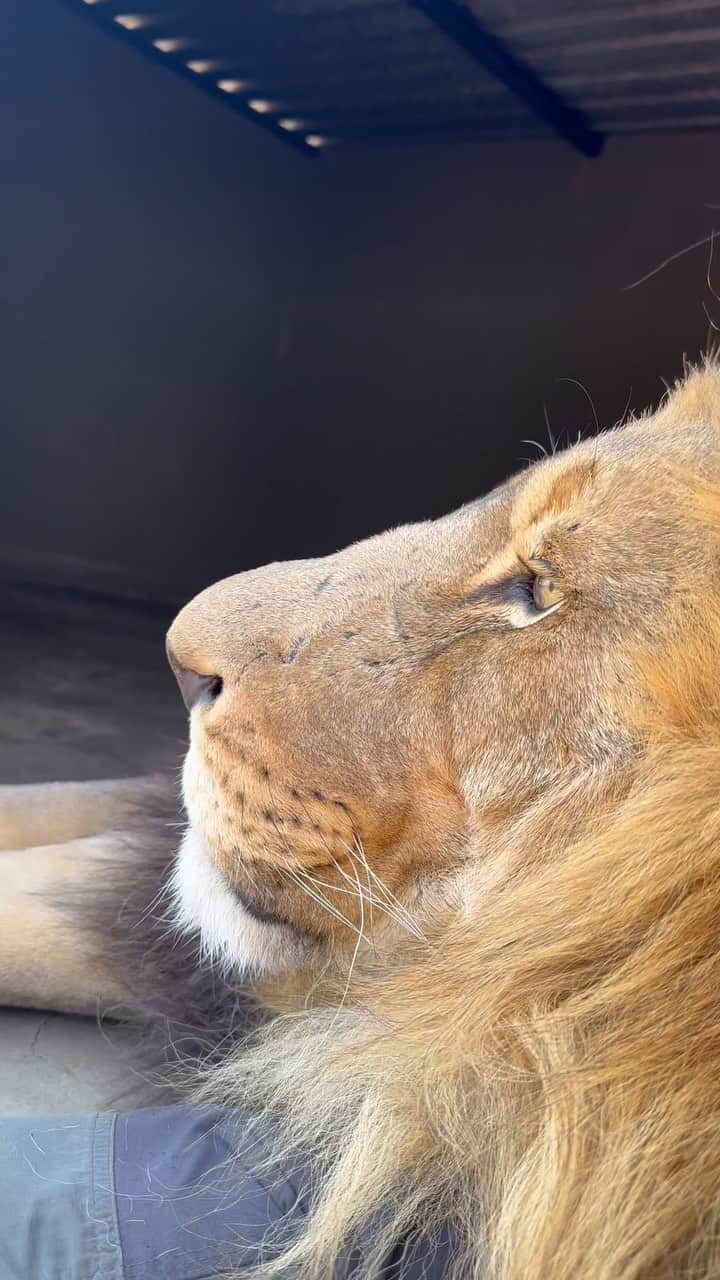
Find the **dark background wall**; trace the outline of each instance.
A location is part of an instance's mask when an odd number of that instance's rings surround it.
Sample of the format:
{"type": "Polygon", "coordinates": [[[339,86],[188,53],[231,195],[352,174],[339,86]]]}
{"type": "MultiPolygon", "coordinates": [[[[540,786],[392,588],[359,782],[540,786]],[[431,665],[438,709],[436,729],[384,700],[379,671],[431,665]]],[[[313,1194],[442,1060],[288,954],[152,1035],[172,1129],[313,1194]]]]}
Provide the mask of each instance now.
{"type": "Polygon", "coordinates": [[[545,409],[555,435],[591,428],[594,413],[575,378],[586,386],[603,425],[651,401],[709,337],[703,301],[720,326],[720,304],[706,286],[707,249],[690,254],[630,293],[622,287],[720,222],[720,140],[714,134],[613,139],[599,160],[582,160],[561,142],[352,151],[307,161],[92,27],[56,0],[4,0],[0,141],[2,270],[0,571],[8,574],[87,584],[167,598],[267,559],[321,553],[391,523],[438,513],[489,487],[534,451],[522,439],[547,440],[545,409]]]}

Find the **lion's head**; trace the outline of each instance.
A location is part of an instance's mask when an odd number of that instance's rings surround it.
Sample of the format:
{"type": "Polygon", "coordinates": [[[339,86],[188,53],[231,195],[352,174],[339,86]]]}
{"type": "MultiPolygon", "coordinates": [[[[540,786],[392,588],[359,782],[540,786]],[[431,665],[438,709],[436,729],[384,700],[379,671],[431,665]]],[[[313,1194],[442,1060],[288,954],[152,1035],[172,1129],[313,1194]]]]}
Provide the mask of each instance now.
{"type": "Polygon", "coordinates": [[[710,361],[670,395],[660,410],[540,462],[489,496],[439,521],[398,529],[323,560],[272,566],[219,583],[183,609],[168,635],[171,658],[191,708],[192,740],[184,781],[190,824],[174,878],[182,915],[235,970],[265,978],[267,1006],[286,1010],[214,1075],[213,1096],[277,1119],[273,1159],[302,1152],[311,1218],[269,1271],[309,1280],[332,1275],[336,1257],[358,1248],[356,1277],[376,1278],[401,1239],[449,1237],[452,1280],[709,1280],[720,1275],[720,534],[720,372],[710,361]]]}
{"type": "Polygon", "coordinates": [[[467,868],[497,867],[494,856],[514,831],[510,863],[533,859],[556,826],[565,840],[597,797],[599,778],[613,776],[634,748],[627,707],[638,687],[633,665],[639,652],[660,651],[680,623],[687,598],[702,596],[717,576],[715,545],[690,514],[679,471],[708,476],[717,468],[718,375],[711,368],[697,376],[658,413],[547,458],[482,499],[440,520],[399,528],[319,560],[275,564],[218,582],[181,611],[169,634],[169,654],[191,707],[192,741],[183,779],[191,827],[183,852],[179,879],[186,916],[203,926],[209,944],[249,971],[318,961],[394,929],[420,929],[442,902],[461,908],[467,868]],[[542,813],[540,837],[530,820],[542,813]]]}

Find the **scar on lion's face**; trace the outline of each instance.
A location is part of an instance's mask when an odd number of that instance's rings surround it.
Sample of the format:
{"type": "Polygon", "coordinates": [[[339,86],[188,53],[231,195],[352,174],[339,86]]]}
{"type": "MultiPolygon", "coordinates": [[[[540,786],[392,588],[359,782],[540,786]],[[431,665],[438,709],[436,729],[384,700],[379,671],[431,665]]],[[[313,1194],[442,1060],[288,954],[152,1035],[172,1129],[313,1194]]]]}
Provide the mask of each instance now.
{"type": "Polygon", "coordinates": [[[442,519],[396,529],[321,559],[274,564],[224,580],[203,592],[178,615],[168,636],[174,666],[215,679],[193,710],[184,790],[193,835],[230,911],[231,902],[259,928],[288,928],[311,944],[352,945],[357,935],[417,924],[420,895],[451,893],[453,872],[523,825],[539,797],[619,766],[633,752],[633,733],[626,709],[634,690],[634,654],[661,646],[679,623],[683,599],[716,573],[712,539],[688,513],[686,476],[710,478],[717,465],[718,373],[709,367],[685,384],[654,417],[643,418],[539,462],[487,496],[442,519]]]}

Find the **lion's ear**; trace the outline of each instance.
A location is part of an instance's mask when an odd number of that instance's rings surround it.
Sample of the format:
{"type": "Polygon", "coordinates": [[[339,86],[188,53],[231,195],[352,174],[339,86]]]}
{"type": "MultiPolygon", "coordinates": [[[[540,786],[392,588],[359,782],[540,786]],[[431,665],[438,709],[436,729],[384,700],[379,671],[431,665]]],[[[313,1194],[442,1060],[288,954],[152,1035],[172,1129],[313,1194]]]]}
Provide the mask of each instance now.
{"type": "Polygon", "coordinates": [[[687,427],[695,423],[711,424],[720,437],[720,364],[716,357],[708,357],[700,366],[692,368],[687,375],[672,388],[664,405],[656,416],[657,424],[665,430],[687,427]]]}

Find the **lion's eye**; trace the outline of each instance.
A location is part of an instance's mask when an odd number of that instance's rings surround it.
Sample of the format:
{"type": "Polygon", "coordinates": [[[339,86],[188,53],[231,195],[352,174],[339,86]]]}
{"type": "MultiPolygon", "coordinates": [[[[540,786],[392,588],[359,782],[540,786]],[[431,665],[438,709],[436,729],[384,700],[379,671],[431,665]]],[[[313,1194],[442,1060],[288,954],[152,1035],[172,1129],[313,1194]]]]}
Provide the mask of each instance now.
{"type": "Polygon", "coordinates": [[[552,567],[536,561],[532,564],[524,564],[525,573],[497,582],[482,583],[465,596],[465,603],[484,606],[487,610],[487,621],[481,625],[493,626],[493,617],[496,625],[522,629],[534,625],[554,613],[564,605],[568,597],[566,587],[552,567]]]}
{"type": "Polygon", "coordinates": [[[532,586],[532,595],[534,604],[537,610],[544,613],[560,603],[563,598],[562,590],[554,577],[550,576],[539,576],[534,579],[532,586]]]}

